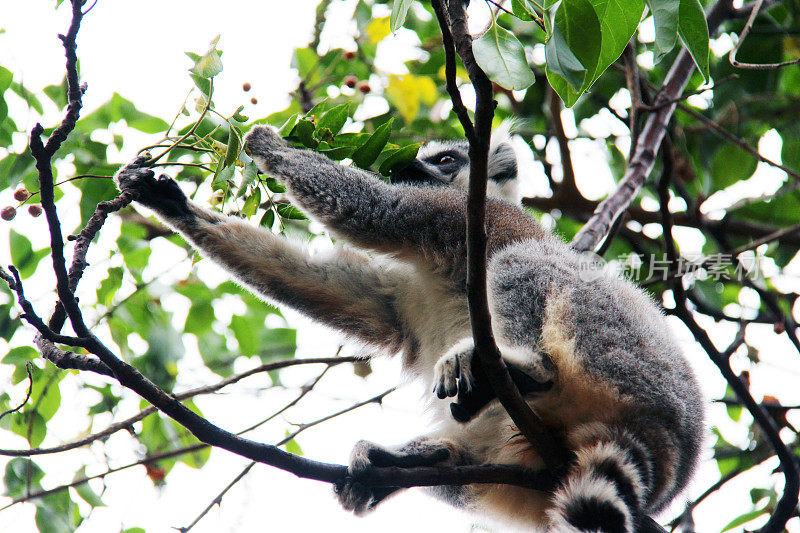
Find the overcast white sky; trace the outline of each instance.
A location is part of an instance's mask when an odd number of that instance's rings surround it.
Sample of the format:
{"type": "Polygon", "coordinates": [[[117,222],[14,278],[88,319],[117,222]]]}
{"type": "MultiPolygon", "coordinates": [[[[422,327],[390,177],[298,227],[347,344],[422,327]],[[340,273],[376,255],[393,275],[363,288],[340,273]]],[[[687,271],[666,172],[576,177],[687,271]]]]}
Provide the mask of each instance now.
{"type": "MultiPolygon", "coordinates": [[[[215,85],[217,106],[223,113],[254,96],[260,101],[245,112],[254,118],[285,107],[288,92],[297,85],[290,67],[291,51],[309,41],[316,0],[248,2],[168,1],[117,2],[100,0],[83,24],[78,42],[83,78],[90,86],[83,102],[91,110],[117,92],[136,103],[141,110],[163,117],[173,116],[190,87],[184,51],[202,52],[219,33],[225,69],[215,85]],[[240,86],[247,80],[254,87],[245,99],[240,86]]],[[[387,502],[368,518],[357,519],[339,510],[328,485],[294,478],[280,471],[259,466],[229,493],[220,509],[213,510],[193,532],[314,530],[363,532],[416,530],[465,533],[473,520],[412,490],[387,502]]],[[[109,507],[96,509],[80,529],[82,533],[115,531],[138,525],[150,533],[171,532],[170,526],[185,526],[247,462],[228,453],[215,451],[207,467],[198,472],[178,464],[164,490],[154,489],[141,466],[110,477],[104,497],[109,507]]],[[[68,9],[53,10],[54,1],[36,0],[17,2],[2,0],[0,6],[0,62],[33,90],[62,80],[64,62],[61,44],[56,35],[67,28],[68,9]]],[[[345,463],[353,443],[362,438],[388,444],[402,442],[428,429],[417,399],[421,392],[410,386],[386,399],[383,408],[372,405],[312,430],[297,439],[308,457],[325,461],[345,463]]],[[[269,443],[282,438],[288,422],[307,422],[378,393],[398,382],[398,366],[393,362],[375,363],[375,372],[366,383],[346,368],[333,369],[318,387],[320,394],[291,411],[284,419],[252,436],[269,443]]],[[[749,339],[760,351],[766,363],[753,377],[754,394],[776,393],[786,402],[800,403],[800,393],[795,386],[800,365],[784,338],[776,338],[769,328],[753,329],[749,339]]],[[[257,377],[238,389],[240,393],[197,401],[210,420],[231,429],[240,428],[286,403],[297,391],[262,391],[257,377]]],[[[747,509],[749,502],[742,484],[711,498],[696,514],[699,532],[719,530],[721,518],[747,509]]],[[[294,313],[287,313],[292,326],[300,329],[298,356],[330,356],[336,349],[336,337],[294,313]]],[[[70,480],[82,458],[101,459],[99,446],[88,450],[36,459],[50,474],[44,483],[51,485],[70,480]]],[[[725,386],[721,379],[684,330],[673,321],[710,398],[721,396],[725,386]]],[[[598,187],[598,195],[610,185],[610,178],[599,180],[592,173],[602,155],[589,144],[572,145],[582,187],[598,187]]],[[[78,394],[75,384],[63,388],[64,404],[45,444],[72,439],[87,421],[69,416],[70,393],[78,394]]],[[[31,532],[33,506],[19,506],[0,514],[0,531],[31,532]]],[[[328,42],[347,43],[350,33],[348,0],[330,15],[336,19],[325,36],[328,42]]],[[[106,447],[114,466],[137,458],[125,434],[114,436],[106,447]]],[[[191,354],[182,368],[182,385],[189,386],[214,380],[201,371],[197,357],[191,354]]],[[[46,239],[41,218],[34,225],[20,215],[14,225],[42,248],[46,239]]],[[[154,242],[154,256],[164,261],[152,271],[153,275],[180,259],[169,244],[154,242]]],[[[386,66],[407,52],[403,34],[389,38],[386,66]]],[[[129,133],[123,154],[110,154],[123,162],[144,142],[143,136],[129,133]]],[[[46,310],[50,280],[46,276],[29,291],[46,310]]],[[[697,494],[715,479],[714,466],[704,466],[691,493],[697,494]]],[[[316,368],[287,373],[287,384],[299,386],[315,374],[316,368]]],[[[732,327],[716,324],[711,331],[722,346],[735,333],[732,327]]],[[[731,442],[742,442],[747,435],[730,423],[722,427],[731,442]]],[[[11,98],[12,115],[28,129],[33,125],[11,98]]],[[[0,230],[0,262],[8,263],[7,232],[0,230]]],[[[0,447],[24,447],[24,441],[1,434],[0,447]]],[[[124,402],[121,417],[138,409],[136,400],[124,402]]],[[[11,193],[0,191],[0,206],[9,204],[11,193]]],[[[164,301],[180,313],[181,301],[164,301]]],[[[75,400],[79,405],[94,399],[85,394],[75,400]]],[[[202,267],[222,280],[213,266],[202,267]]],[[[187,273],[182,269],[172,274],[175,280],[187,273]]],[[[6,375],[0,374],[0,388],[8,383],[6,375]]],[[[46,120],[49,125],[59,118],[50,113],[46,120]]],[[[696,235],[686,233],[686,242],[696,241],[696,235]]],[[[767,469],[753,473],[756,478],[763,478],[767,469]]],[[[92,291],[92,277],[83,284],[92,291]]],[[[100,463],[90,473],[103,469],[100,463]]]]}

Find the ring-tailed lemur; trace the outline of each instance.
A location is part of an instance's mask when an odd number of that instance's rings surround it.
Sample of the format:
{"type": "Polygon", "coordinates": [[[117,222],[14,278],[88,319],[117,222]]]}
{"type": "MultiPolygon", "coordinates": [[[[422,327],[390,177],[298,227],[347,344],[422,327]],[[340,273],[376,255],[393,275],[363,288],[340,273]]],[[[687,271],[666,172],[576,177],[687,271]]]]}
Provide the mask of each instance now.
{"type": "MultiPolygon", "coordinates": [[[[658,309],[645,294],[626,281],[607,275],[582,280],[580,256],[518,207],[516,155],[507,138],[495,134],[490,153],[490,192],[506,199],[487,199],[488,281],[493,330],[505,361],[527,378],[526,399],[543,421],[564,437],[575,458],[560,486],[550,494],[507,485],[442,486],[432,491],[452,504],[552,532],[633,532],[639,515],[660,510],[688,483],[702,441],[703,409],[697,383],[658,309]]],[[[187,199],[174,180],[140,167],[141,159],[121,171],[116,178],[121,189],[137,189],[140,203],[150,208],[205,255],[230,271],[240,282],[265,298],[289,305],[365,343],[401,354],[406,371],[434,389],[438,398],[469,397],[474,383],[471,332],[465,292],[466,256],[465,233],[468,156],[464,143],[431,143],[422,147],[417,160],[390,185],[367,172],[338,164],[317,153],[291,147],[268,127],[256,127],[246,137],[246,149],[263,172],[284,181],[290,199],[341,239],[371,254],[342,247],[327,257],[316,257],[270,232],[198,206],[187,199]]],[[[437,431],[392,450],[361,440],[353,450],[348,477],[335,487],[342,506],[359,514],[373,508],[395,489],[370,489],[357,481],[367,467],[515,463],[539,468],[543,463],[523,436],[519,435],[501,405],[487,398],[462,407],[457,400],[452,410],[431,395],[430,406],[441,426],[437,431]]]]}

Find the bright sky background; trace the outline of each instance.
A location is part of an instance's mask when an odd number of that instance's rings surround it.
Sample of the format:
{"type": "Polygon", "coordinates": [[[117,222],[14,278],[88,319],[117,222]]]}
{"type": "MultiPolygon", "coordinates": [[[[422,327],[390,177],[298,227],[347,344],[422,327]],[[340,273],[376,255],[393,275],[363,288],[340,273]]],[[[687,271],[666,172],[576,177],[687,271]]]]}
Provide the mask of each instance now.
{"type": "MultiPolygon", "coordinates": [[[[291,51],[309,42],[316,0],[250,2],[233,0],[224,3],[189,0],[118,2],[100,0],[85,20],[78,39],[83,79],[90,85],[84,103],[89,111],[117,92],[136,103],[140,110],[167,118],[175,114],[191,85],[186,70],[190,65],[184,51],[203,52],[214,37],[220,33],[225,70],[215,83],[215,102],[222,113],[230,112],[254,95],[260,102],[244,111],[253,118],[286,107],[288,92],[296,87],[296,75],[290,68],[291,51]],[[254,89],[245,95],[240,86],[249,81],[254,89]]],[[[340,510],[327,484],[299,479],[275,469],[258,466],[225,497],[223,503],[194,528],[194,532],[317,530],[340,532],[470,531],[472,519],[413,490],[386,502],[368,518],[358,519],[340,510]]],[[[141,466],[110,476],[104,498],[109,507],[96,509],[79,532],[108,532],[139,525],[151,533],[169,532],[171,526],[186,526],[247,463],[244,459],[216,450],[202,472],[176,465],[164,490],[155,489],[141,466]]],[[[63,50],[56,34],[65,32],[68,22],[66,4],[55,13],[53,1],[35,0],[17,2],[0,1],[0,62],[32,90],[61,81],[64,70],[63,50]]],[[[361,438],[386,444],[401,443],[429,429],[417,398],[422,392],[410,386],[386,398],[383,408],[372,405],[301,434],[298,440],[308,458],[345,463],[352,445],[361,438]]],[[[395,361],[374,363],[375,372],[366,382],[344,367],[331,370],[312,395],[275,424],[251,435],[255,439],[273,443],[283,437],[287,421],[305,423],[370,397],[399,382],[399,368],[395,361]]],[[[760,350],[764,362],[753,375],[753,391],[757,399],[764,393],[776,394],[789,403],[800,403],[796,382],[800,366],[786,338],[773,336],[769,327],[751,327],[748,340],[760,350]]],[[[250,378],[234,393],[196,400],[210,420],[234,431],[280,408],[298,391],[262,390],[260,378],[250,378]]],[[[775,464],[771,463],[708,500],[695,512],[698,532],[719,530],[721,518],[712,509],[731,516],[750,507],[745,488],[749,479],[762,479],[775,464]]],[[[602,154],[588,141],[573,141],[573,155],[581,189],[598,198],[612,185],[610,175],[598,179],[593,169],[603,166],[602,154]]],[[[298,356],[331,356],[337,348],[336,336],[292,312],[287,312],[291,326],[300,328],[298,356]]],[[[47,472],[46,487],[70,480],[82,458],[102,459],[99,445],[78,451],[35,459],[47,472]]],[[[709,397],[721,397],[725,383],[678,322],[672,321],[709,397]]],[[[64,406],[52,422],[45,445],[71,440],[86,427],[87,420],[69,416],[70,392],[78,394],[75,384],[62,387],[64,406]]],[[[323,42],[341,45],[350,41],[352,1],[336,3],[323,42]]],[[[32,504],[0,513],[0,531],[31,532],[32,504]]],[[[215,380],[191,352],[182,368],[179,390],[215,380]]],[[[118,433],[106,446],[112,466],[124,464],[138,458],[126,435],[118,433]]],[[[409,53],[407,34],[401,33],[383,43],[385,59],[378,65],[388,70],[409,53]]],[[[21,214],[14,223],[16,231],[25,231],[37,249],[46,243],[43,217],[33,222],[21,214]]],[[[155,240],[153,257],[162,261],[150,273],[156,275],[181,259],[173,246],[155,240]]],[[[52,280],[41,274],[41,283],[29,284],[29,293],[40,310],[50,309],[52,280]]],[[[126,131],[126,143],[122,154],[109,153],[112,159],[125,162],[148,137],[126,131]]],[[[716,479],[715,467],[706,465],[689,493],[697,495],[716,479]]],[[[301,386],[321,369],[309,368],[285,373],[287,385],[301,386]]],[[[707,324],[721,347],[736,333],[729,324],[707,324]]],[[[731,442],[742,443],[746,437],[738,426],[723,424],[723,432],[731,442]]],[[[12,116],[28,129],[23,106],[9,97],[12,116]]],[[[0,263],[8,263],[7,232],[0,230],[0,263]]],[[[24,441],[3,433],[0,447],[25,447],[24,441]]],[[[138,402],[132,399],[122,403],[119,418],[138,411],[138,402]]],[[[779,146],[762,142],[762,150],[779,160],[779,146]]],[[[687,230],[681,237],[687,245],[699,245],[697,234],[687,230]]],[[[163,303],[180,314],[185,305],[178,297],[163,303]]],[[[202,265],[204,272],[221,280],[225,277],[212,265],[202,265]]],[[[89,274],[82,285],[91,292],[98,278],[89,274]]],[[[49,108],[44,123],[53,125],[60,117],[49,108]]],[[[0,206],[10,204],[11,191],[0,192],[0,206]]],[[[183,269],[165,278],[165,285],[186,275],[183,269]]],[[[721,420],[719,407],[712,407],[712,420],[721,420]]],[[[84,394],[76,399],[78,404],[95,399],[84,394]]],[[[107,265],[92,261],[101,276],[107,265]]],[[[570,112],[566,112],[567,125],[575,133],[570,112]]],[[[104,467],[99,462],[89,473],[100,472],[104,467]]],[[[741,369],[743,358],[734,357],[734,364],[741,369]]],[[[104,380],[88,377],[87,381],[101,385],[104,380]]],[[[538,189],[533,176],[527,190],[538,189]]],[[[63,213],[68,220],[76,220],[76,213],[63,213]]],[[[783,281],[797,287],[797,277],[783,281]]],[[[14,146],[24,146],[25,138],[19,137],[14,146]]],[[[6,375],[0,373],[0,384],[8,383],[6,375]]],[[[14,389],[22,398],[23,386],[14,389]]],[[[674,517],[677,507],[665,516],[674,517]]]]}

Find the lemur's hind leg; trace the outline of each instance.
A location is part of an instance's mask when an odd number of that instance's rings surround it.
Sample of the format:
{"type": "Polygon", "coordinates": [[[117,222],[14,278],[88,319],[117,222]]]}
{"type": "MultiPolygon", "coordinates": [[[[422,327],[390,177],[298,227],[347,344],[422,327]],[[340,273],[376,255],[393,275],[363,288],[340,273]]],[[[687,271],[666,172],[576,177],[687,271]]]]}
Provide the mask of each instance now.
{"type": "MultiPolygon", "coordinates": [[[[372,510],[389,496],[399,491],[402,487],[377,487],[371,488],[359,482],[359,476],[373,467],[397,467],[404,468],[465,465],[475,462],[465,449],[449,440],[430,437],[420,437],[394,450],[366,441],[359,441],[353,449],[347,476],[335,484],[334,490],[339,501],[344,509],[360,515],[372,510]]],[[[455,504],[461,499],[465,498],[466,487],[456,487],[444,486],[433,488],[434,494],[455,504]]]]}

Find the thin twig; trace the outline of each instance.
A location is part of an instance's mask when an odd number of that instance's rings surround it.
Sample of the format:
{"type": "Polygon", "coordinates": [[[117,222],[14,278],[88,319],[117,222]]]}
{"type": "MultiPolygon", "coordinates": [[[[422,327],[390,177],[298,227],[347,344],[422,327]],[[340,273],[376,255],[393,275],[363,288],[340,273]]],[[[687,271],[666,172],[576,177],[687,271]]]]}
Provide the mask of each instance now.
{"type": "Polygon", "coordinates": [[[32,372],[31,371],[32,364],[29,360],[26,364],[26,370],[28,378],[29,384],[28,390],[26,396],[23,400],[17,407],[11,408],[7,410],[0,414],[0,421],[6,416],[22,409],[26,405],[30,398],[32,394],[33,384],[32,372]]]}
{"type": "Polygon", "coordinates": [[[736,56],[739,50],[749,33],[757,16],[761,9],[764,0],[756,0],[749,17],[742,31],[739,35],[737,43],[731,51],[729,55],[729,61],[734,68],[751,69],[775,69],[800,63],[800,58],[794,60],[775,63],[768,63],[764,64],[756,63],[743,63],[736,60],[736,56]]]}
{"type": "MultiPolygon", "coordinates": [[[[355,357],[334,357],[328,358],[294,359],[266,363],[244,372],[226,378],[214,384],[199,387],[173,395],[177,400],[182,401],[200,395],[214,393],[229,385],[256,374],[294,366],[313,364],[325,364],[329,366],[333,366],[344,363],[353,362],[359,359],[355,357]]],[[[110,425],[104,429],[80,439],[48,448],[18,449],[0,449],[0,456],[23,456],[46,455],[68,451],[87,445],[97,440],[103,439],[119,431],[127,429],[137,422],[156,412],[155,408],[151,406],[128,418],[110,425]]]]}
{"type": "Polygon", "coordinates": [[[758,150],[750,145],[742,139],[732,134],[717,124],[717,123],[692,109],[684,104],[678,104],[678,108],[683,112],[688,114],[705,125],[714,133],[748,153],[758,160],[783,171],[795,180],[800,180],[800,174],[783,164],[774,161],[760,154],[758,150]]]}

